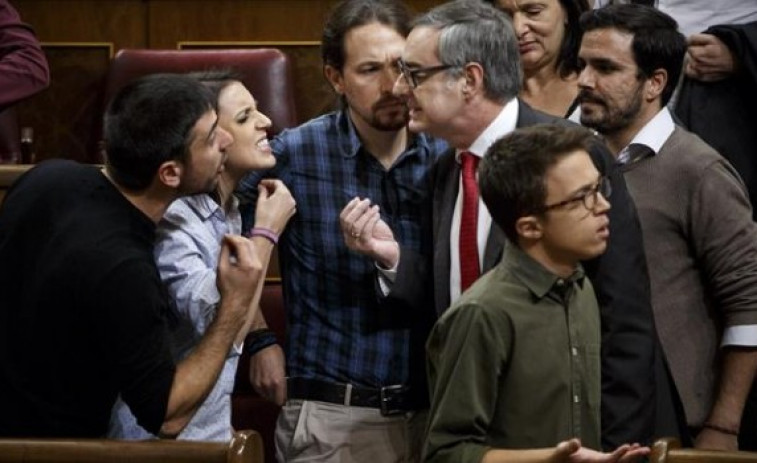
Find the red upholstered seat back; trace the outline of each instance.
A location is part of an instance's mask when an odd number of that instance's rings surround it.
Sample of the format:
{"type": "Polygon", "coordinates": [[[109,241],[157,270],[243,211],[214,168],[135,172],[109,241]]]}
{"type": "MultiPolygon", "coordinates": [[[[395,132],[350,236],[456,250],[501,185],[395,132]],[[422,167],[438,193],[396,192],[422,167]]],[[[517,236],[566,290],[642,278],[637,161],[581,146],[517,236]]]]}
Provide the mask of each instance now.
{"type": "Polygon", "coordinates": [[[285,128],[296,126],[297,122],[290,59],[278,49],[266,48],[254,49],[173,50],[143,49],[124,49],[119,51],[112,60],[107,78],[104,97],[105,107],[119,89],[136,78],[155,73],[180,73],[218,69],[229,69],[240,75],[242,81],[258,102],[258,108],[272,120],[271,137],[285,128]]]}

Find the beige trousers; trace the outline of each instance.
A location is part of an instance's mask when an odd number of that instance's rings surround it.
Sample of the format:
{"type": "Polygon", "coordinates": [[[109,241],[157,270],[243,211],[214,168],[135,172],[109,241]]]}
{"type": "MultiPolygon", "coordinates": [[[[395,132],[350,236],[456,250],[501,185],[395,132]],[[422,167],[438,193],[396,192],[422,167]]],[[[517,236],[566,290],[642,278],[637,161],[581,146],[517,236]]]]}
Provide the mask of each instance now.
{"type": "Polygon", "coordinates": [[[389,417],[382,416],[378,409],[348,406],[315,401],[289,400],[282,409],[278,418],[275,436],[277,461],[282,462],[310,462],[411,463],[420,462],[427,415],[427,411],[408,413],[389,417]]]}

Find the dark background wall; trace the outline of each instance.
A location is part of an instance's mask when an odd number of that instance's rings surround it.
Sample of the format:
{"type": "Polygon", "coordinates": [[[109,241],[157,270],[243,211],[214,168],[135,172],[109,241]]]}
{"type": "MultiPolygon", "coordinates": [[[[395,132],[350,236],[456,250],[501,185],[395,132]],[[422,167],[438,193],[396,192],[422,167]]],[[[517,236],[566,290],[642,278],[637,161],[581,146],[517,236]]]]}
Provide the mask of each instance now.
{"type": "MultiPolygon", "coordinates": [[[[29,126],[34,129],[37,160],[61,157],[87,162],[99,162],[95,127],[100,124],[103,107],[102,94],[104,80],[112,54],[122,48],[159,48],[278,47],[293,58],[298,117],[301,122],[332,108],[334,96],[322,77],[319,50],[319,42],[323,20],[335,0],[10,0],[25,21],[34,27],[49,61],[52,78],[51,88],[18,105],[19,127],[29,126]]],[[[417,13],[444,2],[440,0],[411,0],[407,3],[417,13]]]]}

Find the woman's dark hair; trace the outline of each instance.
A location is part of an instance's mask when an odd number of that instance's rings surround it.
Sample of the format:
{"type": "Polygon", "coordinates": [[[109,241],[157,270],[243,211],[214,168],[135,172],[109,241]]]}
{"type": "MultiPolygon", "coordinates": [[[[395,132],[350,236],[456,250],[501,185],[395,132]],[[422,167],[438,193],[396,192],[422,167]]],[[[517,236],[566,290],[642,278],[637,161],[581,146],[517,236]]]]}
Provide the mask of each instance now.
{"type": "Polygon", "coordinates": [[[224,68],[220,69],[212,69],[203,71],[191,72],[186,75],[196,79],[212,92],[216,102],[216,111],[218,101],[221,91],[231,84],[233,83],[242,81],[242,75],[229,68],[224,68]]]}
{"type": "Polygon", "coordinates": [[[578,55],[581,43],[582,36],[582,32],[580,24],[580,18],[583,13],[591,9],[587,0],[559,0],[559,2],[566,12],[566,18],[567,22],[556,64],[560,77],[565,78],[574,73],[580,72],[578,61],[578,55]]]}
{"type": "MultiPolygon", "coordinates": [[[[555,65],[560,77],[565,78],[580,71],[577,58],[580,47],[582,35],[582,31],[580,25],[580,18],[583,13],[591,9],[587,0],[558,0],[566,15],[565,31],[555,65]]],[[[482,0],[497,7],[498,7],[498,0],[482,0]]]]}

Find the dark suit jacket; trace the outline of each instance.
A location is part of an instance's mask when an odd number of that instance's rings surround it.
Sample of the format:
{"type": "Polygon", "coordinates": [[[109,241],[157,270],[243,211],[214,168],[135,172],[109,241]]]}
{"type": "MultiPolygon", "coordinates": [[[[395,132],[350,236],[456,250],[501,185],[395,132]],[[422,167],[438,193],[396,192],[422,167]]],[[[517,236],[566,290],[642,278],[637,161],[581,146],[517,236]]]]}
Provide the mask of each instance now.
{"type": "MultiPolygon", "coordinates": [[[[684,126],[698,135],[733,164],[748,187],[751,204],[757,205],[757,131],[753,129],[757,123],[757,94],[754,90],[757,85],[757,22],[743,24],[720,25],[709,28],[705,33],[711,34],[723,41],[740,62],[740,68],[735,74],[721,81],[713,82],[702,82],[688,77],[684,79],[677,100],[675,112],[684,126]]],[[[757,207],[753,207],[753,217],[757,220],[757,207]]]]}
{"type": "MultiPolygon", "coordinates": [[[[608,449],[627,442],[649,442],[652,436],[655,408],[655,380],[654,369],[656,336],[650,299],[650,290],[639,221],[621,172],[614,168],[614,159],[603,143],[598,140],[589,153],[599,172],[610,176],[613,190],[610,200],[610,236],[607,251],[601,256],[583,264],[595,288],[601,312],[602,332],[602,446],[608,449]]],[[[460,169],[452,148],[439,159],[431,175],[432,190],[430,231],[433,235],[432,261],[403,249],[396,280],[388,297],[418,307],[427,307],[430,300],[439,315],[450,306],[450,231],[455,200],[457,196],[460,169]]],[[[494,267],[501,257],[506,238],[501,229],[493,223],[486,247],[483,265],[484,272],[494,267]]],[[[543,123],[572,124],[568,121],[539,112],[520,101],[517,128],[543,123]]]]}

